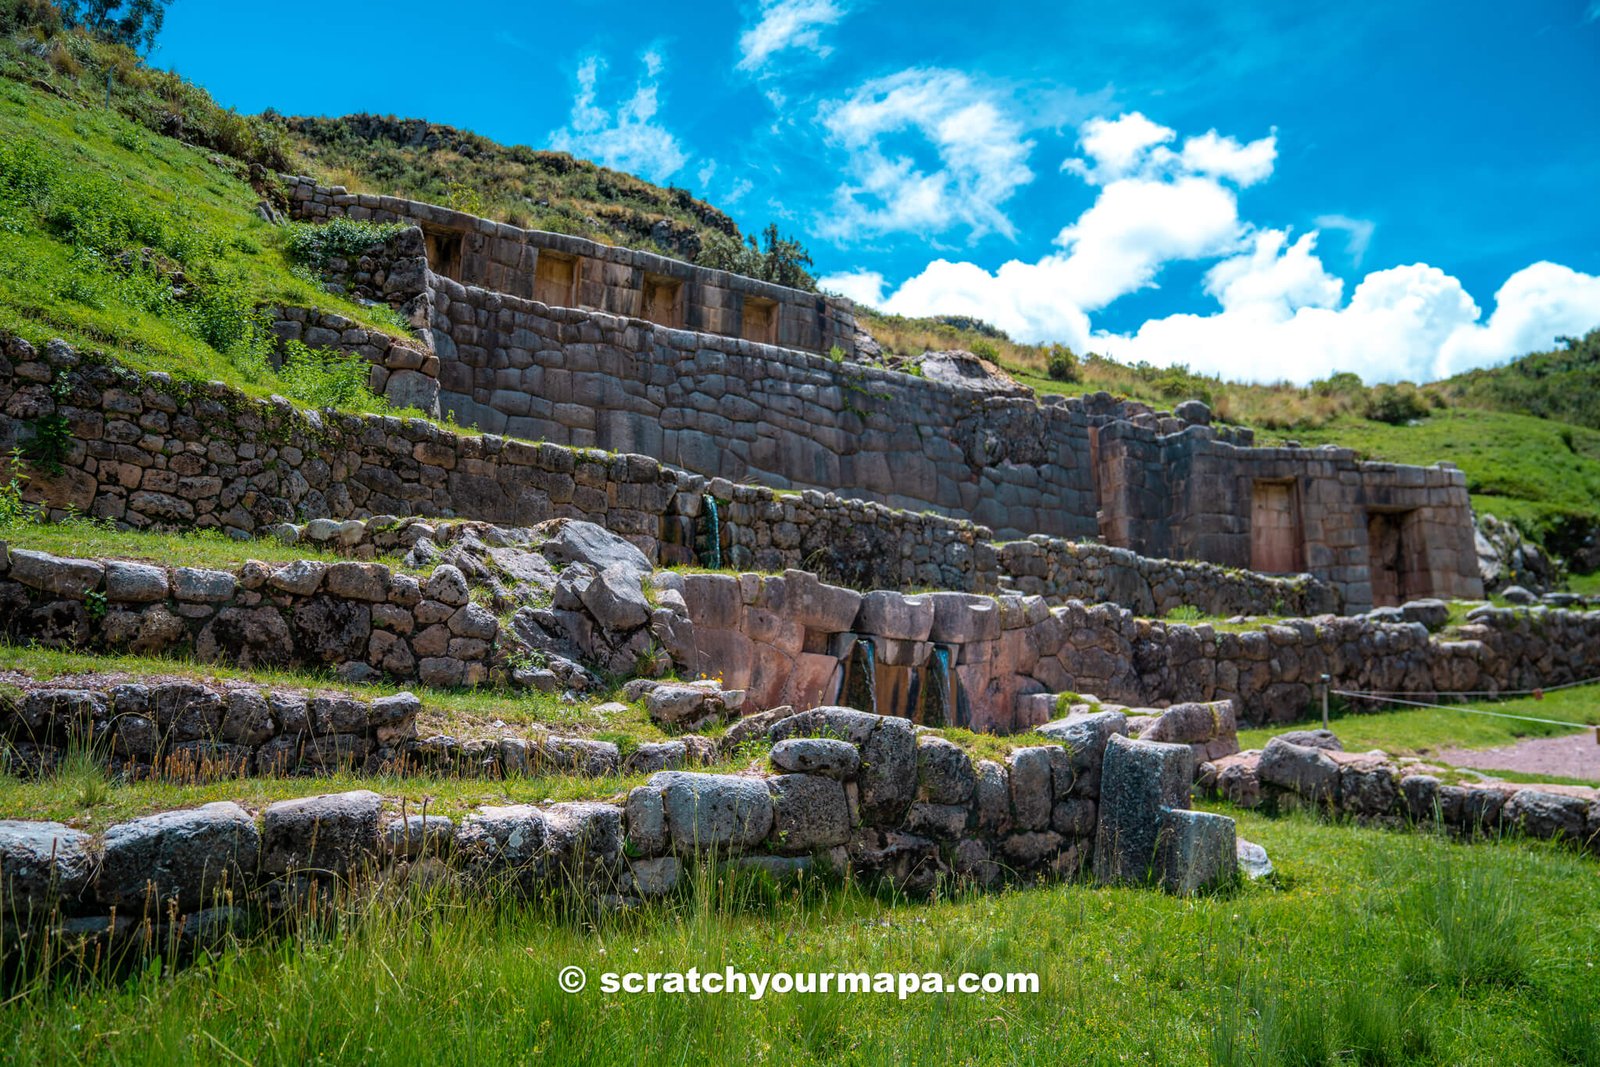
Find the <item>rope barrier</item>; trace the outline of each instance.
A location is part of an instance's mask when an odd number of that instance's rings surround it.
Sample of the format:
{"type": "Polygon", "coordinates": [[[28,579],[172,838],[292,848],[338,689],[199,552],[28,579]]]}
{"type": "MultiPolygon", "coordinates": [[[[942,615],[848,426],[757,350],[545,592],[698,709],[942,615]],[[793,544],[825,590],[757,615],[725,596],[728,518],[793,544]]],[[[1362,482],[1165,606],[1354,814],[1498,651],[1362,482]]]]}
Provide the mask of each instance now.
{"type": "MultiPolygon", "coordinates": [[[[1501,697],[1531,696],[1585,686],[1600,684],[1600,677],[1524,690],[1497,690],[1487,691],[1451,690],[1451,692],[1461,696],[1478,696],[1501,697]]],[[[1380,696],[1410,696],[1409,691],[1372,691],[1361,695],[1380,696]]]]}
{"type": "Polygon", "coordinates": [[[1377,693],[1331,690],[1336,695],[1361,699],[1377,700],[1381,702],[1423,708],[1431,708],[1461,712],[1585,730],[1596,729],[1598,725],[1559,720],[1553,720],[1466,707],[1459,705],[1449,705],[1402,699],[1377,693]]]}

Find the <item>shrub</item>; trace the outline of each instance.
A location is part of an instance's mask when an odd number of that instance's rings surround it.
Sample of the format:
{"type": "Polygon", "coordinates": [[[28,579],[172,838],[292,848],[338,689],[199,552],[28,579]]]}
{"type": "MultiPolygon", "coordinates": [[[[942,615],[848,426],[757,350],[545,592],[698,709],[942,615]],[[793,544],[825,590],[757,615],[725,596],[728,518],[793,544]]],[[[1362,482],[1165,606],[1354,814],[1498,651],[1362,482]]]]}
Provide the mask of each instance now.
{"type": "Polygon", "coordinates": [[[396,224],[378,224],[341,218],[337,218],[321,224],[298,223],[290,225],[285,248],[292,260],[321,269],[334,259],[356,259],[403,228],[396,224]]]}
{"type": "Polygon", "coordinates": [[[1383,384],[1374,387],[1369,395],[1364,411],[1365,418],[1393,425],[1397,425],[1426,416],[1429,412],[1429,406],[1423,394],[1413,383],[1403,382],[1397,385],[1383,384]]]}
{"type": "Polygon", "coordinates": [[[973,342],[970,347],[972,354],[984,360],[995,362],[999,359],[999,351],[993,343],[987,340],[980,339],[973,342]]]}
{"type": "Polygon", "coordinates": [[[368,389],[369,365],[360,357],[311,349],[301,342],[291,341],[286,344],[285,356],[278,374],[291,398],[312,407],[381,408],[387,403],[368,389]]]}
{"type": "Polygon", "coordinates": [[[1080,380],[1081,374],[1080,362],[1076,354],[1067,346],[1059,344],[1051,344],[1046,355],[1046,364],[1048,376],[1053,380],[1065,382],[1075,382],[1080,380]]]}
{"type": "Polygon", "coordinates": [[[26,29],[34,29],[47,36],[59,33],[62,28],[61,12],[47,0],[0,0],[0,33],[7,34],[26,29]]]}

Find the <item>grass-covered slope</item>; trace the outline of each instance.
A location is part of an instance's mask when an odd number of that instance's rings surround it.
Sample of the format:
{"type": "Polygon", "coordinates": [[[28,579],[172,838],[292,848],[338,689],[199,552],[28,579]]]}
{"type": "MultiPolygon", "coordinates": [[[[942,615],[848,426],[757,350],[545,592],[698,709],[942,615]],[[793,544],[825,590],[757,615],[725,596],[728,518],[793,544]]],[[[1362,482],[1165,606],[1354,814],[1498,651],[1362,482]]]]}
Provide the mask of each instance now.
{"type": "Polygon", "coordinates": [[[336,118],[293,118],[285,121],[288,145],[307,169],[326,181],[351,188],[441,204],[527,228],[566,233],[694,260],[709,234],[739,239],[738,228],[729,216],[680,188],[665,188],[563,153],[499,144],[477,134],[415,119],[359,115],[336,118]]]}
{"type": "Polygon", "coordinates": [[[365,309],[327,293],[308,275],[296,273],[285,251],[286,232],[255,214],[262,194],[250,184],[247,167],[233,159],[151,131],[117,111],[63,97],[27,82],[0,77],[0,328],[39,344],[55,337],[110,355],[136,368],[167,371],[186,378],[222,380],[257,395],[297,392],[270,364],[271,338],[258,308],[267,303],[321,307],[393,333],[401,327],[385,309],[365,309]]]}

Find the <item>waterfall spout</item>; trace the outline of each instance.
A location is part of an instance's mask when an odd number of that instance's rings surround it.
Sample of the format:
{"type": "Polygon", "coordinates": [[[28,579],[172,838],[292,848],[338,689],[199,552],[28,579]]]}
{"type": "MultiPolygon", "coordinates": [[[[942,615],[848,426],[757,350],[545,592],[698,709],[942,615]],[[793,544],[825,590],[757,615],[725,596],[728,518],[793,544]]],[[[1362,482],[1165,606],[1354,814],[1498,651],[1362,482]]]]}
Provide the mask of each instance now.
{"type": "Polygon", "coordinates": [[[720,538],[720,522],[717,502],[714,496],[706,494],[703,498],[708,520],[706,562],[709,569],[718,570],[723,566],[720,538]]]}

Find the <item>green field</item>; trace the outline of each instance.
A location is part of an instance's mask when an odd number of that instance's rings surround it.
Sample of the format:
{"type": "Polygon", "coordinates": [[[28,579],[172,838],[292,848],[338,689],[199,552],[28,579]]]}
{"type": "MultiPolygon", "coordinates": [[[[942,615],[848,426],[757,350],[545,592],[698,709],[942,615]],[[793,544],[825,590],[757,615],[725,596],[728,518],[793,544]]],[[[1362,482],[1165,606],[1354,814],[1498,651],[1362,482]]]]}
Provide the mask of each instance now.
{"type": "Polygon", "coordinates": [[[691,899],[633,916],[568,918],[537,907],[492,907],[450,895],[382,907],[327,932],[238,947],[181,970],[153,963],[117,977],[16,978],[0,1014],[0,1057],[15,1063],[627,1063],[1454,1064],[1592,1064],[1600,1054],[1600,996],[1593,975],[1600,921],[1588,900],[1594,861],[1543,843],[1451,844],[1431,837],[1240,813],[1240,832],[1268,847],[1279,874],[1229,895],[1183,900],[1148,892],[1065,885],[923,903],[886,901],[838,888],[802,892],[702,874],[691,899]],[[759,1002],[737,996],[601,993],[602,972],[720,970],[729,966],[748,972],[1035,972],[1037,995],[769,994],[759,1002]],[[557,988],[556,973],[573,964],[587,970],[589,987],[572,996],[557,988]]]}

